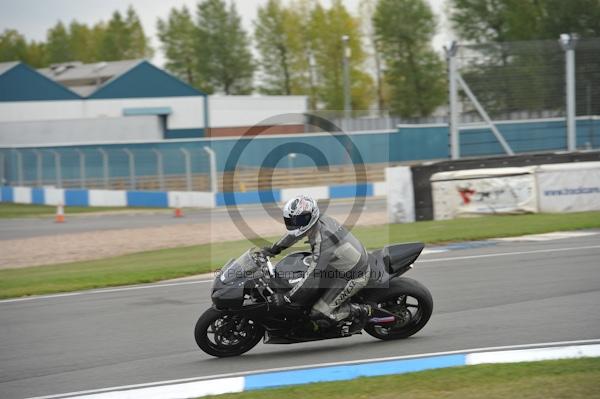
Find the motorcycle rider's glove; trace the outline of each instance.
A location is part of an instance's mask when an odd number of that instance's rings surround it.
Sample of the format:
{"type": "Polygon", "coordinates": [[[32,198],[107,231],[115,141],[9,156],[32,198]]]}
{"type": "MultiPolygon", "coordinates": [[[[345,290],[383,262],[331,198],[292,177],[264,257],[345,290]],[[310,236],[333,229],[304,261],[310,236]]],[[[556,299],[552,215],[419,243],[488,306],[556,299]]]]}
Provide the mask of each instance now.
{"type": "Polygon", "coordinates": [[[264,255],[269,257],[273,257],[280,254],[281,252],[281,248],[280,248],[276,245],[272,245],[274,246],[267,246],[262,248],[261,250],[264,255]]]}

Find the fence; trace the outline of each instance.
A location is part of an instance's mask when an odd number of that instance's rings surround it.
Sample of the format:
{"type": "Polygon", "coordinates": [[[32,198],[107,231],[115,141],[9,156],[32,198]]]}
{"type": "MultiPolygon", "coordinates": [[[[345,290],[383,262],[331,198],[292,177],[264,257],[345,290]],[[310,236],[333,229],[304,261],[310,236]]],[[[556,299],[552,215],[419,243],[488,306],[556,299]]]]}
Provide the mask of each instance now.
{"type": "Polygon", "coordinates": [[[521,117],[564,117],[567,149],[572,152],[578,148],[575,116],[600,115],[600,38],[578,40],[576,35],[564,34],[558,40],[494,43],[479,45],[459,45],[455,43],[446,49],[449,69],[451,152],[453,160],[460,157],[460,142],[461,117],[485,123],[505,152],[511,156],[514,152],[494,123],[497,119],[517,119],[521,117]]]}
{"type": "MultiPolygon", "coordinates": [[[[236,138],[184,140],[173,142],[139,143],[112,145],[99,145],[0,149],[0,173],[4,184],[35,187],[49,185],[67,188],[102,188],[135,190],[216,191],[228,190],[241,191],[260,189],[270,185],[281,188],[353,183],[365,179],[370,182],[383,181],[383,167],[388,164],[445,159],[449,157],[449,129],[447,124],[428,125],[401,125],[397,130],[352,133],[342,137],[342,145],[335,136],[328,133],[312,133],[289,136],[266,136],[240,140],[236,138]],[[322,160],[316,160],[300,152],[300,148],[313,148],[322,154],[322,160]],[[357,160],[365,164],[365,176],[357,176],[352,162],[357,160]],[[211,165],[208,149],[215,151],[214,169],[211,165]],[[235,148],[241,141],[246,146],[241,150],[235,148]],[[230,166],[233,157],[238,159],[230,166]]],[[[563,118],[495,122],[498,128],[516,154],[566,150],[566,126],[563,118]]],[[[471,157],[503,154],[503,150],[488,127],[483,125],[463,127],[460,144],[461,155],[471,157]]],[[[578,117],[576,123],[578,149],[600,149],[600,117],[578,117]]]]}
{"type": "Polygon", "coordinates": [[[7,154],[11,155],[8,165],[13,172],[12,183],[21,186],[37,187],[52,186],[59,188],[74,188],[130,190],[191,191],[214,191],[211,174],[211,158],[215,156],[208,146],[199,151],[184,147],[172,148],[137,148],[130,145],[119,148],[102,147],[30,148],[13,149],[0,154],[0,163],[5,169],[7,164],[4,160],[7,154]]]}

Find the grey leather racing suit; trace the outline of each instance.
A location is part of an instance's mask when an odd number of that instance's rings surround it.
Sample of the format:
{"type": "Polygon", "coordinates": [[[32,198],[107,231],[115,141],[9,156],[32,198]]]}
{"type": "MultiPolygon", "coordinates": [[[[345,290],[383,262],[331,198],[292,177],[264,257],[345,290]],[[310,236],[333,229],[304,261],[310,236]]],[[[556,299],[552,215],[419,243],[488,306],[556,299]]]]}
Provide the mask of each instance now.
{"type": "Polygon", "coordinates": [[[350,306],[347,300],[354,295],[368,283],[370,274],[367,252],[361,243],[351,233],[332,218],[322,215],[316,223],[302,236],[286,235],[272,246],[277,252],[290,247],[305,237],[311,246],[312,256],[308,269],[303,278],[295,284],[288,294],[288,298],[293,302],[305,305],[312,304],[311,317],[316,318],[328,318],[339,322],[350,315],[350,306]]]}

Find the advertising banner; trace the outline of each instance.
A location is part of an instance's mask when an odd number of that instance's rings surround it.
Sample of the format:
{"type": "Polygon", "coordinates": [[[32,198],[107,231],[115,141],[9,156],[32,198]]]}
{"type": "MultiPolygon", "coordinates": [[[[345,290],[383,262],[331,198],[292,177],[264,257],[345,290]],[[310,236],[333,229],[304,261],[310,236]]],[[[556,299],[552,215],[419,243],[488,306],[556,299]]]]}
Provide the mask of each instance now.
{"type": "Polygon", "coordinates": [[[600,210],[600,162],[580,162],[575,163],[541,165],[537,171],[537,176],[539,203],[540,212],[549,212],[556,213],[589,211],[600,210]]]}
{"type": "Polygon", "coordinates": [[[536,184],[533,167],[520,168],[513,168],[478,169],[435,173],[431,178],[434,213],[434,220],[452,219],[456,217],[472,215],[528,213],[538,211],[536,184]]]}

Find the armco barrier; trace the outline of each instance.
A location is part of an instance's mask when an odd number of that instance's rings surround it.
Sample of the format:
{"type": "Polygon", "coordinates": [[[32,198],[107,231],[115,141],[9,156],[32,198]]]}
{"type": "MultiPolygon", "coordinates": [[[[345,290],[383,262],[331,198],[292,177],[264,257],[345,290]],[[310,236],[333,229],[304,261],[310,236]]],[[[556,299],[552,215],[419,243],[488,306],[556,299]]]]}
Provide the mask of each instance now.
{"type": "Polygon", "coordinates": [[[59,395],[52,397],[77,397],[89,399],[153,398],[172,399],[193,398],[205,396],[322,382],[342,381],[365,377],[392,375],[451,367],[498,363],[508,363],[590,357],[600,357],[600,340],[590,340],[526,345],[507,347],[474,349],[473,350],[373,359],[325,364],[294,368],[266,370],[261,372],[223,375],[218,378],[192,378],[129,386],[117,387],[59,395]]]}
{"type": "Polygon", "coordinates": [[[354,185],[329,186],[285,189],[274,189],[270,191],[260,191],[225,193],[218,193],[183,191],[164,192],[148,191],[96,190],[72,189],[17,187],[5,186],[0,189],[0,202],[10,202],[26,204],[59,205],[71,206],[152,207],[160,208],[197,207],[212,208],[221,206],[244,205],[286,201],[294,195],[303,193],[316,194],[316,199],[333,199],[354,198],[358,195],[368,197],[385,195],[386,189],[385,182],[354,185]]]}

